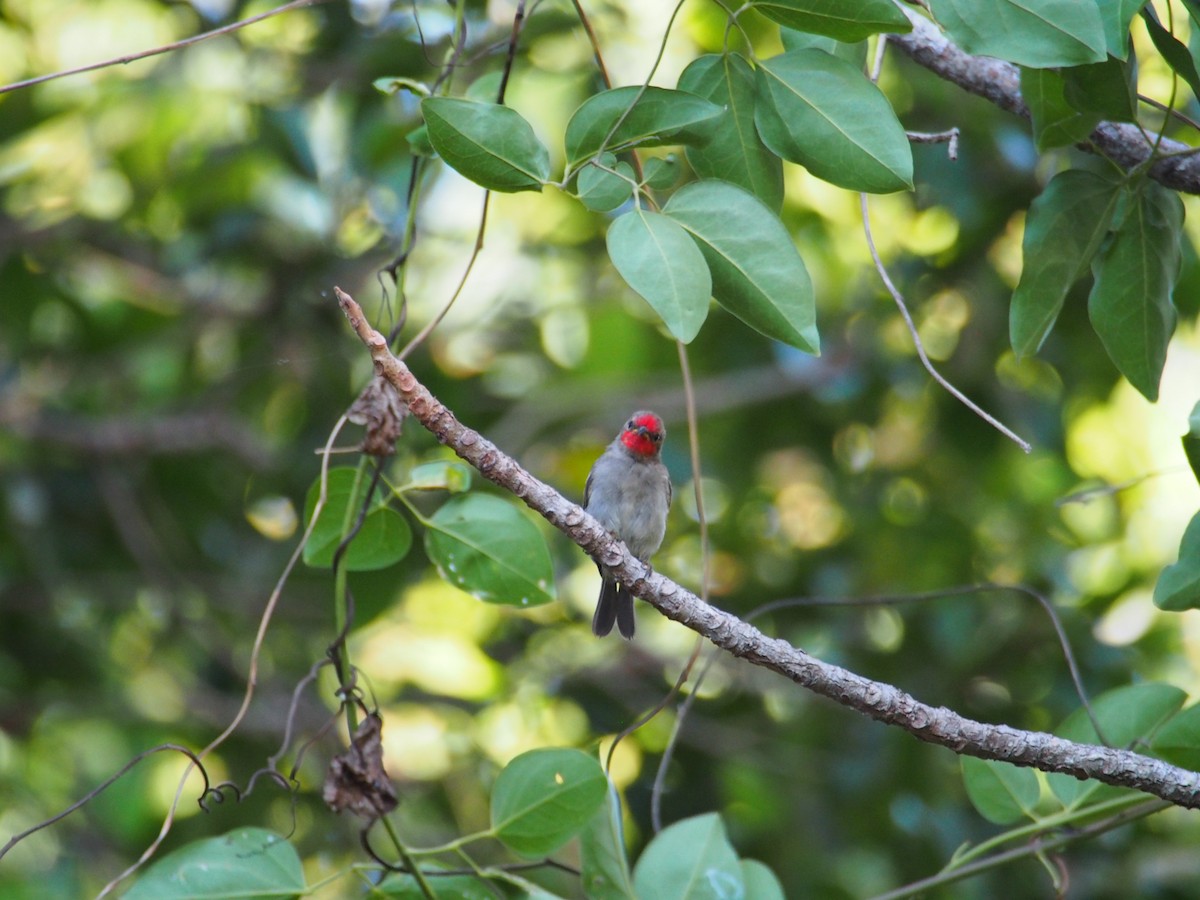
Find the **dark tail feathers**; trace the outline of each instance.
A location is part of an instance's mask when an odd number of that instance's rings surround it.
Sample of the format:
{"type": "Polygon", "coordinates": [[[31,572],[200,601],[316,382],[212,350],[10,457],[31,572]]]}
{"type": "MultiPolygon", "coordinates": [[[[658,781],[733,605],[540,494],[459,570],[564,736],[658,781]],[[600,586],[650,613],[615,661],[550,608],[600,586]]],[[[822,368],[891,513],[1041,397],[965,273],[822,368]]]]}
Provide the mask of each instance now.
{"type": "Polygon", "coordinates": [[[635,630],[635,618],[633,596],[621,585],[609,577],[604,577],[592,625],[593,633],[600,638],[610,633],[615,622],[621,635],[627,639],[633,638],[635,630]]]}

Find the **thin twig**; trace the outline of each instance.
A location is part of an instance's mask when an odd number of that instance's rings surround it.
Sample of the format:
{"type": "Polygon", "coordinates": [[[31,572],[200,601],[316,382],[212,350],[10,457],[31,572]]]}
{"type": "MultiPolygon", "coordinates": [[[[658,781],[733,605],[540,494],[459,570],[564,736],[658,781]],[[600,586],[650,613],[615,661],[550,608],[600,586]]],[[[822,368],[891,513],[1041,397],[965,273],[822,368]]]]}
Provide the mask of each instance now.
{"type": "Polygon", "coordinates": [[[867,193],[860,193],[861,212],[866,241],[876,269],[896,304],[907,326],[922,364],[929,374],[948,392],[979,417],[1018,445],[1025,453],[1030,453],[1032,449],[1030,444],[967,397],[936,370],[928,357],[917,329],[902,295],[892,281],[881,259],[873,239],[869,218],[867,193]]]}
{"type": "MultiPolygon", "coordinates": [[[[876,269],[886,287],[896,303],[909,330],[921,362],[932,377],[948,391],[976,414],[1019,445],[1027,453],[1031,452],[1031,445],[1022,439],[968,398],[935,370],[927,355],[918,331],[909,313],[905,300],[892,281],[881,259],[874,242],[869,219],[867,194],[863,191],[859,196],[865,237],[876,269]]],[[[876,45],[875,57],[870,72],[870,80],[874,83],[878,81],[887,44],[887,35],[880,35],[876,45]]]]}
{"type": "Polygon", "coordinates": [[[397,355],[399,359],[405,359],[410,353],[424,342],[432,332],[444,319],[460,296],[484,246],[484,241],[491,193],[488,189],[484,195],[484,199],[474,245],[467,264],[452,295],[440,311],[419,331],[397,355]]]}
{"type": "Polygon", "coordinates": [[[1036,856],[1073,842],[1094,837],[1138,819],[1168,808],[1169,804],[1154,799],[1134,808],[1079,829],[1069,829],[1052,836],[1046,837],[961,867],[957,869],[952,869],[876,896],[871,900],[894,900],[923,895],[930,889],[955,882],[1026,857],[1036,856]]]}
{"type": "MultiPolygon", "coordinates": [[[[686,346],[683,342],[676,340],[685,397],[689,435],[690,458],[701,547],[701,599],[707,603],[709,598],[711,553],[707,521],[703,499],[703,484],[699,445],[698,425],[694,386],[686,346]]],[[[655,833],[662,831],[661,803],[665,785],[665,779],[684,720],[699,687],[699,680],[680,709],[656,771],[651,794],[651,823],[655,833]]],[[[703,641],[699,636],[676,684],[681,689],[701,652],[703,641]]]]}
{"type": "Polygon", "coordinates": [[[1198,131],[1200,131],[1200,123],[1181,112],[1153,98],[1139,93],[1137,97],[1138,100],[1172,117],[1198,131]]]}
{"type": "Polygon", "coordinates": [[[906,131],[906,137],[911,143],[922,144],[947,143],[947,155],[950,161],[958,161],[958,144],[960,136],[960,131],[958,127],[954,127],[945,131],[931,133],[906,131]]]}
{"type": "Polygon", "coordinates": [[[612,82],[602,57],[598,40],[595,32],[582,6],[581,0],[572,0],[577,15],[590,43],[602,82],[607,90],[612,88],[612,82]]]}
{"type": "Polygon", "coordinates": [[[503,104],[508,83],[514,63],[521,29],[525,16],[525,0],[519,0],[514,16],[511,34],[508,44],[507,54],[498,91],[497,104],[503,104]]]}
{"type": "Polygon", "coordinates": [[[60,78],[132,62],[181,49],[211,38],[231,33],[253,24],[294,9],[321,4],[329,0],[294,0],[273,9],[204,33],[151,49],[28,79],[6,85],[0,87],[1,94],[36,85],[60,78]]]}
{"type": "Polygon", "coordinates": [[[139,753],[126,763],[123,767],[81,798],[60,812],[11,837],[0,850],[0,860],[11,849],[27,837],[56,823],[88,803],[148,756],[169,750],[184,754],[191,761],[187,770],[187,775],[194,769],[199,771],[204,780],[205,787],[201,795],[202,800],[210,791],[208,774],[197,755],[191,750],[181,745],[170,743],[165,743],[139,753]]]}

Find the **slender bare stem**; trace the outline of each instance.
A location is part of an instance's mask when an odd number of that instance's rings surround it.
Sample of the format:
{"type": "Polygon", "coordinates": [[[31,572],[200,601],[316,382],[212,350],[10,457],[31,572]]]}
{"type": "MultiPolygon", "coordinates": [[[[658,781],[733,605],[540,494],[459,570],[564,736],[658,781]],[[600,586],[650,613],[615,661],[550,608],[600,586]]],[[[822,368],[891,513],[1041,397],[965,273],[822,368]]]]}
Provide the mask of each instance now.
{"type": "Polygon", "coordinates": [[[132,62],[181,49],[211,38],[231,33],[261,21],[292,10],[327,2],[329,0],[291,0],[293,1],[270,10],[204,33],[154,48],[32,78],[0,87],[1,94],[36,85],[60,78],[75,75],[132,62]]]}

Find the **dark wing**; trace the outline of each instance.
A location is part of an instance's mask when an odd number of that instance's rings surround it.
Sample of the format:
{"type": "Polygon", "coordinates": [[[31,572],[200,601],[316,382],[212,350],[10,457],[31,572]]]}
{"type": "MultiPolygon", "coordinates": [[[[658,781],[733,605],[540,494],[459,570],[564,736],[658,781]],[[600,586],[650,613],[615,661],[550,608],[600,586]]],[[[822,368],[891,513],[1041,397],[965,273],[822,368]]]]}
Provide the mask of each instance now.
{"type": "Polygon", "coordinates": [[[583,500],[583,505],[586,509],[590,499],[590,495],[593,483],[594,467],[593,470],[589,471],[585,484],[585,488],[583,500]]]}

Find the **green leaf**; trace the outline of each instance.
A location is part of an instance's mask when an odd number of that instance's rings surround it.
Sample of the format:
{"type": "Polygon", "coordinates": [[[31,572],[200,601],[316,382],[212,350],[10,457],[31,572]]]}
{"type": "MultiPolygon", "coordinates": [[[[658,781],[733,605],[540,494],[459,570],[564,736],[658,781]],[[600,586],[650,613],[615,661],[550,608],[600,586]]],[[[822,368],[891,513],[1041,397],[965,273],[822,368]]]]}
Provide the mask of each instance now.
{"type": "Polygon", "coordinates": [[[1161,573],[1154,589],[1153,600],[1156,606],[1165,610],[1172,611],[1200,608],[1200,512],[1191,519],[1182,538],[1177,562],[1166,567],[1161,573]]]}
{"type": "Polygon", "coordinates": [[[1093,326],[1115,366],[1134,387],[1152,402],[1156,400],[1168,342],[1175,328],[1176,316],[1170,299],[1180,270],[1183,215],[1183,203],[1175,192],[1147,180],[1132,204],[1112,243],[1093,260],[1094,285],[1089,298],[1089,315],[1093,326]]]}
{"type": "Polygon", "coordinates": [[[1022,68],[1020,74],[1021,93],[1030,111],[1034,139],[1039,152],[1057,147],[1073,145],[1086,139],[1100,122],[1100,117],[1093,113],[1080,112],[1066,100],[1064,79],[1061,73],[1049,70],[1022,68]]]}
{"type": "Polygon", "coordinates": [[[850,43],[785,27],[780,29],[781,42],[785,51],[805,49],[819,49],[844,60],[861,70],[865,67],[868,53],[868,45],[866,41],[859,41],[850,43]]]}
{"type": "Polygon", "coordinates": [[[498,774],[491,800],[491,821],[494,835],[513,851],[528,857],[542,856],[557,850],[589,822],[604,802],[608,782],[596,759],[578,750],[554,748],[533,750],[517,756],[498,774]]]}
{"type": "Polygon", "coordinates": [[[1151,742],[1151,749],[1158,756],[1176,765],[1196,771],[1200,769],[1200,704],[1195,704],[1175,715],[1156,731],[1151,742]]]}
{"type": "Polygon", "coordinates": [[[1017,767],[1008,763],[962,756],[960,760],[964,782],[969,798],[979,813],[990,822],[1001,825],[1008,825],[1027,816],[1033,819],[1033,810],[1039,798],[1040,786],[1035,772],[1030,769],[1017,767]]]}
{"type": "MultiPolygon", "coordinates": [[[[422,859],[422,866],[427,876],[427,882],[433,886],[438,900],[495,900],[495,895],[488,882],[474,875],[436,875],[430,871],[429,863],[422,859]]],[[[420,885],[412,875],[404,873],[393,873],[388,876],[385,881],[373,887],[370,893],[362,896],[371,897],[384,896],[401,900],[427,900],[427,896],[420,885]]]]}
{"type": "Polygon", "coordinates": [[[453,460],[438,460],[416,466],[410,471],[408,479],[402,489],[423,490],[443,490],[453,493],[461,493],[469,489],[472,479],[472,468],[464,463],[453,460]]]}
{"type": "Polygon", "coordinates": [[[748,190],[775,211],[781,209],[784,195],[782,161],[763,144],[755,125],[756,83],[754,74],[748,62],[738,54],[711,54],[698,57],[681,73],[679,87],[728,108],[728,119],[705,147],[688,147],[685,154],[698,177],[725,180],[748,190]]]}
{"type": "Polygon", "coordinates": [[[637,897],[644,900],[711,900],[746,896],[739,860],[727,838],[722,820],[717,813],[709,813],[680,821],[663,830],[650,842],[635,866],[634,881],[637,897]]]}
{"type": "MultiPolygon", "coordinates": [[[[339,467],[328,470],[326,502],[301,555],[305,564],[315,568],[326,568],[331,566],[345,529],[356,521],[364,493],[369,483],[369,478],[350,467],[339,467]],[[346,509],[353,500],[356,504],[353,510],[346,509]]],[[[341,564],[348,571],[370,571],[388,567],[406,556],[412,546],[412,533],[407,521],[397,511],[380,505],[383,501],[377,497],[357,533],[342,557],[341,564]]],[[[304,522],[310,521],[320,495],[320,477],[310,487],[306,498],[304,522]]]]}
{"type": "Polygon", "coordinates": [[[840,41],[857,42],[877,33],[908,33],[912,27],[907,17],[891,0],[855,0],[851,3],[844,0],[752,0],[752,6],[766,17],[786,27],[830,37],[840,41]]]}
{"type": "Polygon", "coordinates": [[[526,607],[552,602],[555,598],[552,564],[545,541],[535,525],[512,504],[489,494],[470,494],[447,501],[426,523],[425,547],[428,555],[446,581],[486,602],[526,607]]]}
{"type": "Polygon", "coordinates": [[[415,155],[425,157],[434,157],[436,153],[429,139],[429,135],[427,126],[423,124],[408,133],[405,138],[411,152],[415,155]]]}
{"type": "Polygon", "coordinates": [[[498,104],[455,98],[434,97],[425,99],[420,103],[432,145],[446,163],[468,179],[490,190],[509,192],[540,189],[550,176],[549,153],[537,138],[528,122],[512,109],[498,104]]]}
{"type": "Polygon", "coordinates": [[[1130,41],[1130,26],[1133,18],[1148,0],[1099,0],[1098,4],[1101,12],[1107,50],[1110,55],[1123,59],[1128,56],[1130,41]]]}
{"type": "Polygon", "coordinates": [[[814,354],[819,353],[819,339],[815,322],[815,302],[809,275],[787,231],[776,215],[757,198],[729,182],[701,181],[690,184],[675,192],[663,212],[685,228],[696,242],[707,261],[717,302],[762,334],[814,354]]]}
{"type": "Polygon", "coordinates": [[[1136,120],[1137,103],[1136,96],[1136,82],[1132,64],[1110,56],[1104,62],[1069,68],[1062,71],[1065,100],[1075,109],[1084,114],[1090,114],[1113,121],[1132,122],[1136,120]]]}
{"type": "Polygon", "coordinates": [[[724,108],[691,93],[654,87],[639,88],[630,86],[601,92],[589,98],[575,111],[567,125],[565,142],[569,171],[601,150],[615,151],[634,146],[660,146],[668,144],[706,143],[723,124],[724,108]]]}
{"type": "Polygon", "coordinates": [[[772,870],[763,863],[756,860],[742,860],[740,863],[745,892],[744,896],[749,900],[786,900],[782,886],[772,870]]]}
{"type": "MultiPolygon", "coordinates": [[[[1149,736],[1165,721],[1181,708],[1187,696],[1184,691],[1172,685],[1156,683],[1143,683],[1110,690],[1091,701],[1092,709],[1109,744],[1121,749],[1149,736]]],[[[1054,793],[1066,808],[1077,808],[1087,799],[1108,786],[1094,780],[1079,780],[1070,775],[1048,774],[1047,778],[1054,793]]],[[[1081,708],[1072,713],[1054,733],[1068,740],[1089,744],[1099,744],[1099,739],[1085,711],[1081,708]]],[[[1111,789],[1104,793],[1111,793],[1120,789],[1111,789]]]]}
{"type": "Polygon", "coordinates": [[[855,66],[819,50],[797,50],[763,61],[758,71],[759,101],[755,108],[756,126],[766,146],[785,160],[801,164],[818,177],[847,189],[879,193],[912,189],[912,158],[910,144],[886,96],[855,66]]]}
{"type": "Polygon", "coordinates": [[[1200,403],[1197,403],[1189,417],[1189,432],[1183,436],[1182,441],[1185,453],[1194,476],[1200,482],[1200,403]]]}
{"type": "Polygon", "coordinates": [[[124,897],[128,900],[262,900],[297,897],[307,889],[299,857],[290,843],[275,833],[261,828],[247,827],[228,832],[223,836],[194,841],[151,864],[124,897]]]}
{"type": "Polygon", "coordinates": [[[430,89],[426,83],[403,76],[390,76],[375,79],[371,84],[375,89],[383,93],[390,95],[398,93],[403,89],[422,97],[430,96],[430,89]]]}
{"type": "Polygon", "coordinates": [[[677,156],[673,153],[665,157],[651,157],[645,161],[643,168],[643,183],[649,187],[658,190],[665,190],[673,187],[679,179],[681,167],[677,156]]]}
{"type": "Polygon", "coordinates": [[[1033,68],[1045,68],[1079,65],[1102,61],[1106,54],[1105,30],[1097,4],[1087,0],[1010,0],[982,3],[977,0],[930,0],[934,16],[960,48],[969,53],[995,57],[1033,68]]]}
{"type": "Polygon", "coordinates": [[[1120,185],[1084,170],[1068,170],[1055,176],[1029,207],[1022,246],[1024,261],[1019,283],[1013,295],[1010,313],[1010,332],[1013,349],[1019,357],[1033,354],[1038,350],[1055,323],[1070,287],[1087,271],[1092,258],[1108,231],[1120,193],[1120,185]]]}
{"type": "Polygon", "coordinates": [[[695,337],[707,316],[712,290],[710,273],[704,256],[684,228],[666,215],[637,208],[617,218],[607,232],[607,248],[614,265],[628,284],[654,308],[672,335],[687,344],[695,337]]]}
{"type": "Polygon", "coordinates": [[[591,900],[637,900],[624,843],[619,797],[610,784],[604,802],[580,833],[581,885],[584,895],[591,900]]]}
{"type": "Polygon", "coordinates": [[[1153,44],[1173,71],[1179,75],[1190,87],[1195,97],[1200,97],[1200,77],[1189,49],[1160,23],[1152,6],[1145,6],[1140,12],[1153,44]]]}
{"type": "Polygon", "coordinates": [[[606,212],[617,208],[631,200],[634,196],[636,177],[634,170],[628,163],[618,162],[614,154],[604,153],[598,161],[607,168],[601,168],[591,162],[584,166],[578,175],[577,186],[578,195],[581,202],[590,209],[600,212],[606,212]]]}

